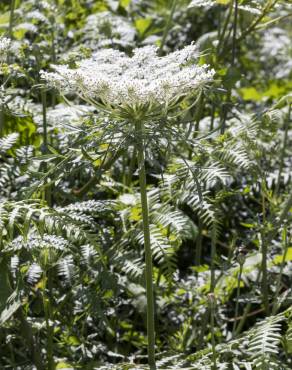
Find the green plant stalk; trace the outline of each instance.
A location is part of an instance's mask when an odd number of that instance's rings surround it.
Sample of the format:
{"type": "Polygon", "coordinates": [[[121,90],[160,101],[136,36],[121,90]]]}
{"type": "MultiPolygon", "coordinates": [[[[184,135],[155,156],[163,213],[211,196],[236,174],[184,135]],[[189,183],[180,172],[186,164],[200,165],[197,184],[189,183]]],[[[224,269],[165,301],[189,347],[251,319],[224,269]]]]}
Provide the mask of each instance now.
{"type": "Polygon", "coordinates": [[[54,370],[55,368],[54,360],[53,355],[53,329],[50,324],[50,322],[52,319],[52,314],[50,296],[46,294],[46,289],[50,289],[48,290],[51,291],[51,275],[49,271],[48,275],[44,275],[44,280],[48,279],[48,287],[46,286],[47,284],[45,284],[43,296],[43,302],[44,308],[45,318],[47,333],[47,369],[50,370],[54,370]]]}
{"type": "Polygon", "coordinates": [[[276,289],[274,299],[272,310],[272,315],[275,315],[277,311],[278,307],[277,299],[279,295],[281,287],[281,283],[283,274],[284,267],[286,260],[288,251],[288,247],[289,243],[288,242],[287,227],[285,226],[283,231],[284,247],[284,252],[283,257],[281,262],[280,271],[277,277],[276,289]]]}
{"type": "Polygon", "coordinates": [[[172,0],[171,8],[169,16],[167,20],[167,21],[163,34],[161,44],[159,49],[159,53],[162,54],[163,52],[163,47],[164,47],[167,36],[170,29],[177,3],[177,0],[172,0]]]}
{"type": "MultiPolygon", "coordinates": [[[[241,319],[239,323],[236,328],[235,335],[234,335],[235,337],[240,334],[245,323],[252,306],[252,303],[249,302],[245,307],[242,318],[241,319]]],[[[261,275],[261,271],[260,268],[253,288],[252,291],[255,292],[256,286],[260,279],[261,275]]]]}
{"type": "Polygon", "coordinates": [[[215,318],[214,320],[215,312],[215,298],[212,292],[209,296],[210,317],[210,324],[211,336],[212,356],[212,360],[213,364],[212,366],[212,370],[217,370],[217,356],[216,352],[215,333],[215,318]]]}
{"type": "Polygon", "coordinates": [[[211,310],[211,332],[212,350],[212,357],[213,365],[212,370],[217,370],[216,355],[215,339],[214,326],[214,313],[212,308],[211,310]]]}
{"type": "MultiPolygon", "coordinates": [[[[47,122],[47,101],[46,92],[43,88],[41,91],[42,111],[42,115],[43,121],[42,119],[43,125],[43,144],[42,153],[47,155],[48,151],[48,143],[47,122]]],[[[52,204],[52,197],[51,186],[49,185],[50,186],[46,186],[44,191],[45,193],[45,201],[46,199],[48,205],[51,206],[52,204]]],[[[45,161],[43,164],[43,171],[46,172],[47,170],[47,165],[45,161]]]]}
{"type": "MultiPolygon", "coordinates": [[[[51,36],[51,55],[52,63],[55,64],[56,64],[56,53],[55,36],[54,30],[52,27],[51,36]]],[[[55,108],[56,102],[56,92],[53,88],[52,94],[52,98],[51,96],[52,102],[52,107],[55,108]]]]}
{"type": "Polygon", "coordinates": [[[239,42],[246,38],[250,33],[254,31],[257,26],[261,21],[268,13],[277,3],[280,0],[275,0],[274,2],[268,1],[263,9],[263,12],[259,16],[239,37],[238,39],[237,37],[237,42],[239,42]]]}
{"type": "Polygon", "coordinates": [[[233,0],[230,4],[228,13],[223,26],[222,32],[219,37],[219,40],[216,51],[217,53],[217,55],[219,55],[220,49],[222,45],[223,42],[224,44],[224,38],[226,33],[227,27],[231,17],[232,13],[233,5],[233,0]]]}
{"type": "MultiPolygon", "coordinates": [[[[241,278],[243,269],[243,265],[241,262],[239,265],[239,269],[237,285],[236,301],[235,312],[235,318],[237,318],[239,313],[239,304],[240,288],[241,278]]],[[[234,320],[232,333],[232,337],[234,337],[236,330],[236,320],[234,320]]]]}
{"type": "Polygon", "coordinates": [[[144,240],[145,262],[146,293],[147,299],[147,326],[148,348],[148,362],[151,370],[156,370],[155,357],[155,334],[154,311],[153,275],[152,260],[152,255],[150,239],[150,229],[149,220],[148,205],[146,183],[145,158],[143,137],[144,131],[144,123],[140,121],[135,124],[137,143],[138,161],[140,193],[142,210],[143,226],[144,240]]]}
{"type": "Polygon", "coordinates": [[[203,224],[201,218],[199,218],[198,231],[198,235],[196,239],[196,248],[195,263],[198,267],[201,263],[202,247],[202,238],[203,224]]]}
{"type": "Polygon", "coordinates": [[[2,104],[0,107],[0,136],[1,138],[4,134],[4,130],[5,120],[4,108],[2,104]]]}
{"type": "MultiPolygon", "coordinates": [[[[269,313],[269,307],[268,286],[268,274],[267,267],[268,249],[268,245],[265,234],[265,230],[261,230],[261,243],[262,261],[261,265],[262,275],[262,300],[264,305],[265,311],[268,316],[269,313]]],[[[263,223],[263,227],[265,227],[266,223],[266,205],[265,196],[264,192],[265,188],[264,180],[262,180],[261,189],[262,187],[262,207],[263,223]]]]}
{"type": "Polygon", "coordinates": [[[9,21],[8,35],[10,39],[13,39],[13,24],[14,18],[15,4],[15,0],[11,0],[10,12],[9,21]]]}
{"type": "MultiPolygon", "coordinates": [[[[233,29],[232,44],[231,67],[232,68],[233,68],[235,64],[236,46],[236,41],[237,43],[236,36],[237,31],[238,15],[238,0],[235,0],[235,4],[234,17],[232,31],[233,29]]],[[[231,103],[232,87],[229,87],[228,90],[226,100],[226,104],[223,105],[222,120],[222,124],[220,134],[224,134],[225,131],[228,108],[229,103],[231,103]]],[[[233,6],[233,1],[231,4],[231,9],[233,6]]]]}
{"type": "Polygon", "coordinates": [[[135,166],[137,153],[136,146],[135,146],[133,150],[132,156],[131,157],[129,166],[127,175],[126,184],[128,186],[130,186],[132,181],[132,178],[135,166]]]}
{"type": "Polygon", "coordinates": [[[216,231],[214,223],[212,226],[211,237],[211,275],[210,288],[210,292],[213,293],[214,293],[216,284],[215,277],[215,267],[216,249],[216,231]]]}
{"type": "Polygon", "coordinates": [[[285,120],[284,131],[283,147],[282,147],[280,159],[279,173],[278,174],[276,187],[275,192],[275,194],[278,194],[281,182],[281,177],[284,165],[285,155],[286,150],[288,141],[289,123],[290,123],[291,113],[291,105],[290,103],[288,111],[287,120],[285,120]]]}

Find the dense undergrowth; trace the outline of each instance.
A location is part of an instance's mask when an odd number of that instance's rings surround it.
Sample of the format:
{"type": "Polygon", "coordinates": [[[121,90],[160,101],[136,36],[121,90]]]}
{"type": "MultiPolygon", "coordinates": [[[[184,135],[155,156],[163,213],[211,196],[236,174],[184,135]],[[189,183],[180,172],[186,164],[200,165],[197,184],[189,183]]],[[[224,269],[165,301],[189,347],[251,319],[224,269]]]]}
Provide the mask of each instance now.
{"type": "Polygon", "coordinates": [[[291,91],[292,84],[291,1],[271,0],[47,0],[5,0],[0,3],[0,74],[1,83],[0,118],[0,369],[186,369],[279,370],[292,368],[292,258],[291,225],[292,196],[291,175],[292,162],[291,91]]]}

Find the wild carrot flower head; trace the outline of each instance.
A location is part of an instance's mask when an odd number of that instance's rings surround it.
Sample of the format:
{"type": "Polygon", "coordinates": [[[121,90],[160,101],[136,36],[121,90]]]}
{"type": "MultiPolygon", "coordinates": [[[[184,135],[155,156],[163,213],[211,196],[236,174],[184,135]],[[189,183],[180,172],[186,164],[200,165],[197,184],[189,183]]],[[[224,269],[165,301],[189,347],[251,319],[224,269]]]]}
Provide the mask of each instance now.
{"type": "Polygon", "coordinates": [[[94,54],[92,58],[81,61],[76,69],[71,69],[67,66],[54,66],[55,73],[42,72],[42,76],[49,84],[64,93],[71,91],[78,93],[82,98],[108,111],[123,112],[134,117],[140,117],[142,111],[144,117],[156,110],[167,110],[175,106],[182,98],[190,95],[197,89],[211,80],[215,72],[206,65],[197,65],[193,63],[193,59],[198,56],[196,48],[193,44],[163,57],[157,56],[157,47],[151,46],[135,49],[131,58],[124,53],[113,49],[105,49],[94,54]]]}

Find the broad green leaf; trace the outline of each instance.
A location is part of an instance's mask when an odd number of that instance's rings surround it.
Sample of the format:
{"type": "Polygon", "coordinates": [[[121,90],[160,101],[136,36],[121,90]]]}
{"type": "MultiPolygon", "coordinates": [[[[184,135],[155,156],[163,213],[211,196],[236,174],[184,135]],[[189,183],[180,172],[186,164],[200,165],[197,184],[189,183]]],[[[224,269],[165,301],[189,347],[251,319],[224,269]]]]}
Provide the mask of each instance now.
{"type": "MultiPolygon", "coordinates": [[[[292,261],[292,247],[289,247],[286,255],[285,260],[286,262],[291,261],[292,261]]],[[[283,260],[283,255],[276,255],[273,260],[274,264],[281,264],[283,260]]]]}
{"type": "Polygon", "coordinates": [[[257,91],[254,87],[250,87],[246,88],[241,88],[239,91],[244,100],[248,100],[259,101],[262,99],[262,94],[257,91]]]}
{"type": "Polygon", "coordinates": [[[135,26],[138,31],[140,35],[144,35],[144,34],[150,26],[152,22],[152,18],[140,18],[135,21],[135,26]]]}

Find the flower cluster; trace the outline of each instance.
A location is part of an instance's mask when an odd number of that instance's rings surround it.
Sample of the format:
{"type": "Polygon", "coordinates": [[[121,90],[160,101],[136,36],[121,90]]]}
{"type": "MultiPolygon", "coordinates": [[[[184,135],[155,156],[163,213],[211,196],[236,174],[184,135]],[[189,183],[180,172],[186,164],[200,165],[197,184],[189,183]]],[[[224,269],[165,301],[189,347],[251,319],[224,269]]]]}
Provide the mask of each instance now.
{"type": "Polygon", "coordinates": [[[192,0],[188,7],[190,8],[193,7],[211,7],[215,5],[216,5],[216,1],[214,0],[192,0]]]}
{"type": "Polygon", "coordinates": [[[138,111],[156,108],[173,106],[181,98],[192,94],[194,90],[207,83],[213,78],[215,71],[210,69],[208,65],[197,65],[193,63],[194,58],[198,56],[196,46],[193,44],[163,57],[158,56],[156,47],[148,46],[134,50],[132,58],[124,53],[113,49],[104,49],[94,54],[92,58],[81,61],[77,69],[71,69],[67,66],[54,66],[56,72],[52,73],[42,72],[42,76],[49,84],[64,93],[71,91],[77,93],[86,100],[98,102],[110,109],[128,108],[138,111]]]}
{"type": "Polygon", "coordinates": [[[11,40],[8,38],[2,37],[4,38],[0,38],[0,62],[4,62],[6,60],[7,54],[10,49],[11,45],[11,40]]]}
{"type": "MultiPolygon", "coordinates": [[[[224,5],[224,3],[219,1],[213,0],[192,0],[188,7],[189,8],[193,8],[200,7],[209,8],[213,7],[217,5],[224,5]]],[[[257,14],[261,14],[260,5],[261,5],[259,1],[255,1],[251,1],[249,5],[243,5],[239,3],[238,8],[240,10],[246,11],[250,13],[257,14]]],[[[235,6],[235,4],[232,5],[235,6]]]]}
{"type": "Polygon", "coordinates": [[[117,45],[123,48],[127,47],[132,45],[135,39],[136,31],[132,24],[125,18],[121,16],[115,15],[108,11],[92,14],[87,17],[85,26],[82,32],[84,35],[82,39],[84,45],[89,47],[95,51],[102,47],[106,47],[110,46],[117,45]]]}

